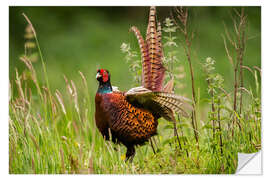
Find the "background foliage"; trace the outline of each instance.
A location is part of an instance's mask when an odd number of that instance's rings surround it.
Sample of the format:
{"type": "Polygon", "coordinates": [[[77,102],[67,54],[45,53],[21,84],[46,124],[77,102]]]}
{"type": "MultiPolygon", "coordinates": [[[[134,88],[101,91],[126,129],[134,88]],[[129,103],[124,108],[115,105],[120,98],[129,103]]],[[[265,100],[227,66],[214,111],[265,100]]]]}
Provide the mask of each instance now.
{"type": "MultiPolygon", "coordinates": [[[[112,83],[116,86],[123,90],[128,90],[131,86],[131,82],[132,78],[124,61],[123,55],[119,49],[123,42],[129,42],[133,48],[139,52],[137,41],[134,35],[127,32],[132,25],[135,25],[145,34],[148,17],[148,7],[10,7],[10,78],[14,79],[14,67],[17,67],[21,72],[24,67],[22,62],[18,61],[18,57],[24,53],[24,34],[26,22],[21,14],[24,12],[30,18],[36,29],[48,71],[48,77],[51,82],[52,89],[63,88],[63,74],[69,77],[75,78],[79,70],[83,72],[88,78],[89,82],[92,86],[89,91],[95,94],[97,81],[94,78],[97,67],[108,68],[112,75],[112,83]]],[[[213,57],[217,61],[216,65],[217,71],[224,75],[226,86],[230,88],[233,77],[231,66],[228,62],[221,34],[224,34],[224,22],[228,26],[230,30],[233,30],[233,25],[231,21],[232,8],[228,7],[192,7],[190,24],[195,32],[195,36],[193,44],[195,64],[194,63],[196,85],[201,88],[202,97],[208,94],[202,89],[206,89],[206,83],[202,74],[201,62],[207,57],[213,57]]],[[[256,66],[260,67],[261,51],[261,41],[260,33],[261,29],[260,14],[260,8],[252,7],[245,9],[248,16],[248,43],[245,58],[245,65],[250,66],[256,66]]],[[[173,8],[167,7],[158,8],[158,19],[163,22],[173,8]]],[[[177,49],[178,53],[179,64],[187,65],[183,49],[180,45],[177,49]]],[[[247,86],[254,86],[254,82],[251,74],[247,72],[244,73],[247,86]]],[[[187,77],[184,82],[188,87],[183,90],[185,94],[190,95],[190,81],[187,77]]],[[[179,34],[177,38],[178,45],[181,37],[179,34]]],[[[36,66],[40,67],[40,62],[36,62],[36,66]]]]}

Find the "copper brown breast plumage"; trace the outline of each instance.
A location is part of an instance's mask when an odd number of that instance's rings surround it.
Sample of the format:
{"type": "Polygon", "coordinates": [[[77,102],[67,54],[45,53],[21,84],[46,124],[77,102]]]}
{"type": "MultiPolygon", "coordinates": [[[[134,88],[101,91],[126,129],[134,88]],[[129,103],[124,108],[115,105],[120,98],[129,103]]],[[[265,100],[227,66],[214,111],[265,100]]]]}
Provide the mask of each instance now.
{"type": "Polygon", "coordinates": [[[100,94],[96,94],[96,109],[97,109],[95,117],[96,119],[96,123],[103,136],[105,136],[107,140],[109,137],[108,127],[110,129],[112,137],[115,141],[119,141],[127,146],[133,145],[142,144],[146,141],[152,136],[156,134],[157,126],[158,125],[157,118],[155,118],[151,112],[145,109],[136,107],[129,103],[123,93],[113,92],[114,93],[100,94]]]}

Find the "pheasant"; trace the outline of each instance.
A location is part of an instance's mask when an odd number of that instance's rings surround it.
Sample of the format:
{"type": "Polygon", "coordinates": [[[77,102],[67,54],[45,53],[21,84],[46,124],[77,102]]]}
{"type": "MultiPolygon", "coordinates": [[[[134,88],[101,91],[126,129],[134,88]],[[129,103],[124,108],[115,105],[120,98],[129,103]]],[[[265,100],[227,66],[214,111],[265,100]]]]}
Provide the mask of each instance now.
{"type": "Polygon", "coordinates": [[[97,70],[96,80],[100,83],[95,98],[95,119],[96,125],[103,137],[107,140],[111,139],[115,143],[121,143],[127,147],[126,160],[132,161],[135,154],[135,145],[142,145],[152,137],[157,134],[158,119],[162,117],[167,120],[175,123],[174,115],[173,112],[179,113],[185,116],[188,116],[187,109],[191,109],[190,100],[184,97],[172,93],[173,82],[169,81],[164,87],[163,84],[165,73],[165,68],[162,63],[163,55],[161,40],[161,26],[159,22],[156,28],[156,19],[155,15],[156,11],[155,7],[150,7],[149,23],[147,29],[146,41],[145,42],[139,31],[134,25],[130,30],[134,32],[138,40],[142,56],[142,86],[133,88],[126,92],[121,92],[116,88],[111,85],[111,79],[109,71],[105,69],[101,69],[97,70]]]}

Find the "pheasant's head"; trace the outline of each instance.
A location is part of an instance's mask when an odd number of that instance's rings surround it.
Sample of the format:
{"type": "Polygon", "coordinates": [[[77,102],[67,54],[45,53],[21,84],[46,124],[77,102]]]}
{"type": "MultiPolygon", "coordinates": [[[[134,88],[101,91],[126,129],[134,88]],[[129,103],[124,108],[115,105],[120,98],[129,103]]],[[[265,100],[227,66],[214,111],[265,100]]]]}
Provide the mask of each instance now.
{"type": "Polygon", "coordinates": [[[96,78],[99,82],[98,94],[99,93],[111,93],[112,91],[112,87],[110,81],[110,75],[108,70],[102,69],[98,69],[97,72],[96,78]]]}
{"type": "Polygon", "coordinates": [[[106,83],[110,81],[110,75],[108,70],[104,69],[98,69],[97,71],[96,78],[99,82],[103,84],[104,83],[106,83]]]}

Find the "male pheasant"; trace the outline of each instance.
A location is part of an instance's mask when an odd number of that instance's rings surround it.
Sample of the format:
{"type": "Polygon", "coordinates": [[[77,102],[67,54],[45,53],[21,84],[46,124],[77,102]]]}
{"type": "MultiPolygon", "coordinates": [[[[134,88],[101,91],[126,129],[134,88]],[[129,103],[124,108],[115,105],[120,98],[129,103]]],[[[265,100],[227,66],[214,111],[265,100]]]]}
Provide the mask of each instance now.
{"type": "Polygon", "coordinates": [[[153,136],[157,134],[158,119],[162,117],[170,121],[175,122],[173,111],[188,117],[188,113],[183,109],[190,109],[189,100],[186,98],[171,93],[172,89],[172,81],[163,87],[163,83],[165,74],[165,69],[162,63],[163,55],[161,40],[161,27],[159,22],[157,29],[156,26],[155,7],[150,7],[150,13],[149,22],[147,30],[146,41],[142,37],[139,30],[135,27],[130,28],[135,34],[139,43],[142,55],[142,64],[143,68],[142,75],[142,86],[133,88],[126,92],[121,92],[112,88],[110,80],[110,74],[108,70],[100,69],[97,72],[96,79],[98,80],[99,84],[95,99],[95,119],[97,127],[106,140],[110,140],[110,134],[113,142],[119,142],[123,144],[127,147],[126,160],[130,159],[132,161],[135,154],[135,146],[144,144],[147,141],[153,136]]]}

